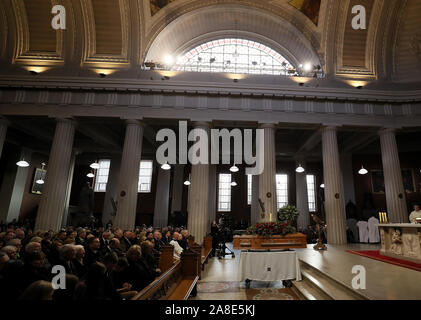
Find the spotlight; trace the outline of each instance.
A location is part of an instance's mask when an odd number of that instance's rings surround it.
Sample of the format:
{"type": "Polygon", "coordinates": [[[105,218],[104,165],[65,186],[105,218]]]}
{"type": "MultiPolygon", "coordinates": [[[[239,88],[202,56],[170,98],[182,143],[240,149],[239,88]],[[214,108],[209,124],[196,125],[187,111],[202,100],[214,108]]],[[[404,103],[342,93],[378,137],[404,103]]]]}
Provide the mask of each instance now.
{"type": "Polygon", "coordinates": [[[298,173],[302,173],[306,171],[305,170],[301,165],[300,163],[299,165],[296,169],[297,174],[298,173]]]}
{"type": "Polygon", "coordinates": [[[191,180],[190,182],[191,178],[191,176],[189,173],[189,177],[184,183],[185,186],[190,186],[191,184],[191,180]]]}
{"type": "Polygon", "coordinates": [[[104,78],[108,76],[104,73],[99,73],[99,76],[102,78],[104,78]]]}
{"type": "Polygon", "coordinates": [[[161,170],[162,169],[166,171],[171,169],[171,167],[167,162],[165,163],[161,166],[161,170]]]}
{"type": "Polygon", "coordinates": [[[29,167],[30,165],[28,162],[23,159],[16,163],[16,164],[18,167],[25,168],[29,167]]]}
{"type": "Polygon", "coordinates": [[[36,184],[42,185],[46,182],[42,179],[40,179],[36,181],[36,184]]]}
{"type": "Polygon", "coordinates": [[[368,170],[366,170],[362,165],[362,168],[360,169],[358,173],[361,175],[364,175],[368,174],[368,170]]]}
{"type": "Polygon", "coordinates": [[[170,80],[170,77],[168,76],[164,76],[160,79],[163,81],[168,80],[170,80]]]}
{"type": "Polygon", "coordinates": [[[299,86],[303,87],[305,84],[306,83],[301,82],[300,81],[299,86]]]}
{"type": "Polygon", "coordinates": [[[30,70],[29,72],[30,74],[35,76],[38,75],[38,72],[34,70],[30,70]]]}
{"type": "Polygon", "coordinates": [[[93,178],[96,176],[91,172],[87,174],[87,177],[89,178],[93,178]]]}
{"type": "Polygon", "coordinates": [[[321,184],[320,187],[320,188],[324,189],[325,188],[325,184],[321,184]]]}
{"type": "Polygon", "coordinates": [[[231,172],[234,173],[235,173],[239,171],[239,168],[234,164],[230,169],[231,172]]]}
{"type": "Polygon", "coordinates": [[[356,88],[360,90],[363,89],[363,86],[361,85],[357,86],[356,88]]]}
{"type": "Polygon", "coordinates": [[[234,180],[231,184],[232,187],[236,187],[237,185],[237,184],[234,180]]]}
{"type": "Polygon", "coordinates": [[[237,79],[232,80],[235,82],[233,83],[238,83],[240,81],[237,79]]]}
{"type": "Polygon", "coordinates": [[[306,63],[305,65],[304,63],[303,69],[306,73],[307,71],[307,73],[312,71],[313,69],[313,65],[312,67],[311,63],[306,63]]]}

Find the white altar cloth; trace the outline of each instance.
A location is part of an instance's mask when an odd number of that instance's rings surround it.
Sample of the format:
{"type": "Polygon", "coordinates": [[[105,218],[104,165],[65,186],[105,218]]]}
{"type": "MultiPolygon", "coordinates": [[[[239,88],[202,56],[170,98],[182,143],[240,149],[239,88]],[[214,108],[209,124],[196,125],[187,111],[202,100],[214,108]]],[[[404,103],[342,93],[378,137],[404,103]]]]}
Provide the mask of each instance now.
{"type": "Polygon", "coordinates": [[[273,252],[252,252],[242,251],[240,256],[239,275],[239,281],[241,282],[246,280],[263,281],[272,281],[295,280],[300,281],[302,280],[300,267],[297,254],[295,251],[273,252]]]}

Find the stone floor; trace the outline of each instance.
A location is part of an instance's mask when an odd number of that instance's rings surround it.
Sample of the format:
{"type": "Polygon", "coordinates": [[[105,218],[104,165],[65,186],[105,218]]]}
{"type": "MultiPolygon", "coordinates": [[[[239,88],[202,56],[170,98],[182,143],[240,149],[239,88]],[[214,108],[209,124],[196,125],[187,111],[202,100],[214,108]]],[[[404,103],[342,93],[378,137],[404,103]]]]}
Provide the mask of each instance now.
{"type": "MultiPolygon", "coordinates": [[[[307,249],[297,249],[299,258],[326,274],[345,285],[351,286],[353,276],[352,269],[354,265],[360,265],[365,267],[367,274],[367,287],[363,293],[371,299],[384,299],[388,300],[403,299],[421,299],[421,272],[416,271],[378,261],[348,253],[346,250],[378,250],[380,246],[376,245],[355,244],[343,246],[328,246],[328,250],[323,252],[314,251],[310,245],[307,249]]],[[[236,255],[234,259],[229,256],[221,260],[211,258],[202,274],[202,278],[198,285],[198,291],[197,300],[251,300],[255,299],[268,300],[294,300],[298,298],[292,290],[283,287],[281,282],[252,282],[250,289],[246,289],[245,283],[238,282],[238,270],[241,251],[234,251],[236,255]]]]}
{"type": "Polygon", "coordinates": [[[298,296],[290,289],[284,288],[281,281],[275,282],[260,282],[252,281],[248,290],[244,282],[238,282],[238,268],[241,251],[234,250],[235,254],[235,258],[228,256],[224,259],[211,258],[202,273],[202,278],[198,285],[198,292],[196,300],[299,300],[298,296]]]}

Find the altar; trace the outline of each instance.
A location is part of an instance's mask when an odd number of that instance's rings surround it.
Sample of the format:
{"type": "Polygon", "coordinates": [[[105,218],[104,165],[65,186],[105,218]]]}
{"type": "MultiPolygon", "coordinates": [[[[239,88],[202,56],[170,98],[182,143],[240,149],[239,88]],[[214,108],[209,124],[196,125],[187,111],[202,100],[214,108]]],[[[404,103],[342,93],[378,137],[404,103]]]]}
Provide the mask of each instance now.
{"type": "Polygon", "coordinates": [[[386,256],[394,258],[406,260],[418,263],[421,263],[421,224],[378,224],[381,240],[381,246],[380,254],[386,256]]]}

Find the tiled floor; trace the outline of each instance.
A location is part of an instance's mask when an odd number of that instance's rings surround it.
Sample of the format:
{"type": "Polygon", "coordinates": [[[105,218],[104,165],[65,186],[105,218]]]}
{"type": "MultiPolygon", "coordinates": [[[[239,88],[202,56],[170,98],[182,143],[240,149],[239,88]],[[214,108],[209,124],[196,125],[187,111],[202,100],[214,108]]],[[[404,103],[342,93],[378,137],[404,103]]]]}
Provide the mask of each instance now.
{"type": "Polygon", "coordinates": [[[198,292],[196,300],[297,300],[299,299],[291,289],[284,288],[281,281],[275,282],[260,282],[252,281],[248,290],[244,282],[238,282],[238,271],[240,251],[235,251],[235,259],[228,256],[224,259],[211,258],[202,273],[202,278],[198,285],[198,292]]]}

